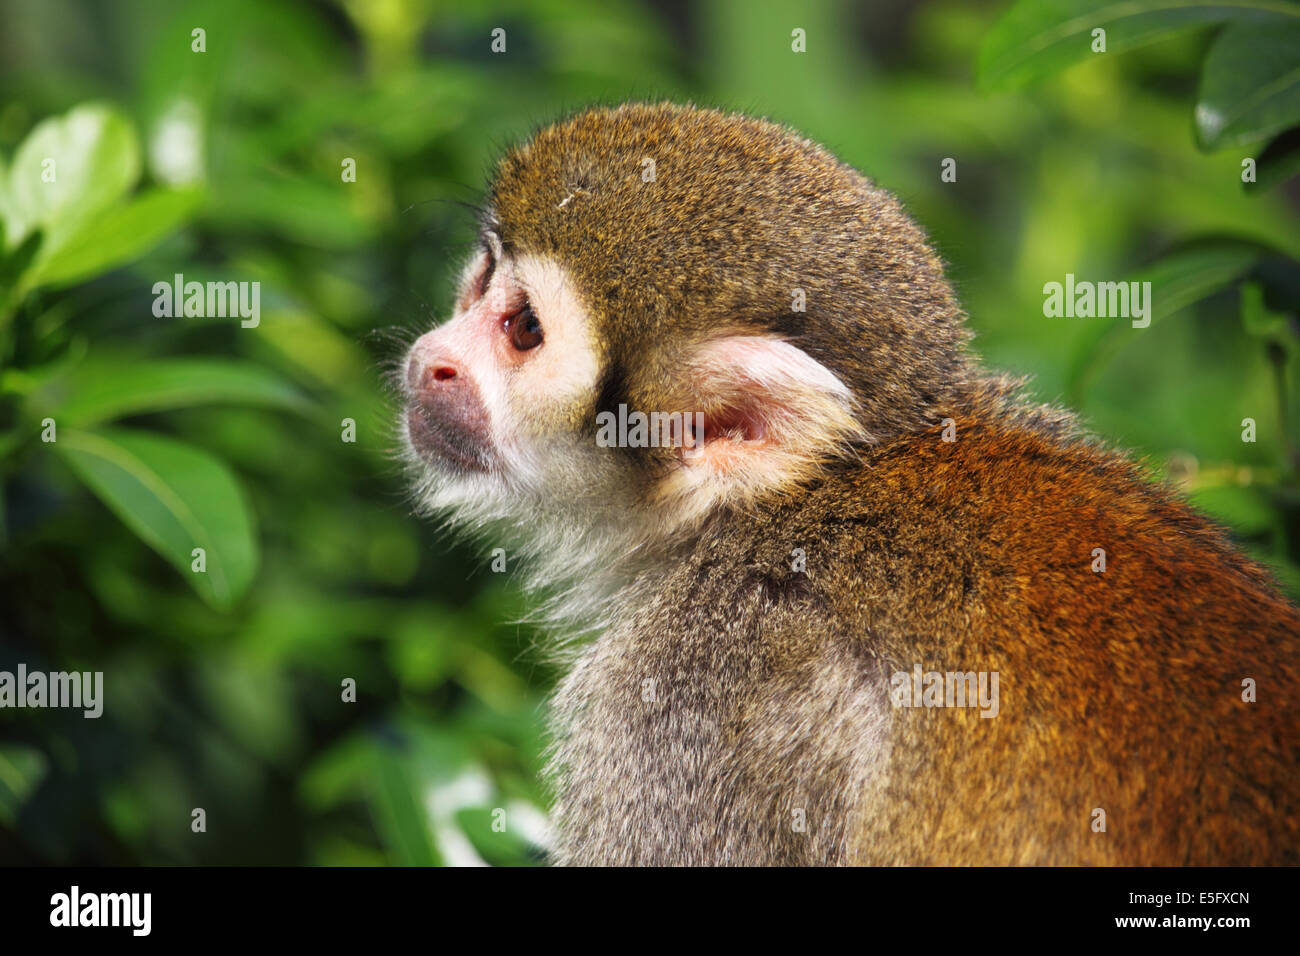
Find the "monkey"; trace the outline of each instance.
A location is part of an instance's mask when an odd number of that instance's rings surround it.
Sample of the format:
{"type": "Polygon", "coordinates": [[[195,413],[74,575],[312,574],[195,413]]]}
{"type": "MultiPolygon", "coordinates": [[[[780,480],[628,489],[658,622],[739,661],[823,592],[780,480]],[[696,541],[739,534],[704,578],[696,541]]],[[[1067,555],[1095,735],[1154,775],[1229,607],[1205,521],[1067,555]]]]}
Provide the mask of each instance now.
{"type": "Polygon", "coordinates": [[[1177,865],[1297,863],[1297,609],[1223,531],[1130,457],[1087,432],[1074,413],[1027,398],[1025,381],[982,368],[943,263],[896,198],[820,146],[775,122],[690,105],[634,103],[586,109],[539,131],[500,158],[487,193],[479,243],[461,275],[453,318],[416,339],[400,366],[400,433],[418,507],[468,534],[512,542],[565,668],[549,708],[554,863],[569,865],[1177,865]],[[683,415],[664,443],[629,430],[617,441],[597,441],[603,426],[636,412],[683,415]]]}

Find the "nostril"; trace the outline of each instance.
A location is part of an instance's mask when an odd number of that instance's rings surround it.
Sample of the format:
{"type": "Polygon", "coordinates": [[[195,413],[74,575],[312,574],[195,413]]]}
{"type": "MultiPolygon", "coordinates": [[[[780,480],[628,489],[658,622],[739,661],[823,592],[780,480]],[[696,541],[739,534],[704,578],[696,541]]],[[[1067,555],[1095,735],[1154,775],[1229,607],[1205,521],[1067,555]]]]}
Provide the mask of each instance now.
{"type": "Polygon", "coordinates": [[[458,379],[459,375],[458,367],[450,364],[434,362],[424,366],[420,374],[417,387],[427,390],[447,385],[458,379]]]}

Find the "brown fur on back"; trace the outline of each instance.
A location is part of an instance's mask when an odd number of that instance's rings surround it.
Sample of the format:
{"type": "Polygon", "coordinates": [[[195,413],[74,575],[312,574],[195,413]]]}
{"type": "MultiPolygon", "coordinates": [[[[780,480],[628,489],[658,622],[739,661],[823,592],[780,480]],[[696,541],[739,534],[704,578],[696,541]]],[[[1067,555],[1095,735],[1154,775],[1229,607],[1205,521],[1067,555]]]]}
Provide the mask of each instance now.
{"type": "Polygon", "coordinates": [[[1059,420],[981,393],[954,413],[958,441],[943,442],[940,427],[885,444],[865,461],[741,520],[721,521],[664,576],[642,583],[627,615],[590,650],[559,695],[562,860],[587,863],[1234,864],[1296,862],[1297,673],[1294,648],[1300,614],[1277,595],[1266,575],[1235,552],[1218,529],[1120,457],[1067,434],[1059,420]],[[889,675],[920,663],[927,670],[1000,672],[1001,713],[989,719],[970,709],[892,709],[889,675]],[[1258,681],[1258,703],[1240,699],[1245,676],[1258,681]],[[789,569],[795,548],[807,549],[807,574],[789,569]],[[1091,571],[1094,547],[1107,551],[1107,571],[1091,571]],[[1107,813],[1105,833],[1090,830],[1095,807],[1107,813]],[[646,680],[653,680],[656,701],[643,701],[646,680]]]}

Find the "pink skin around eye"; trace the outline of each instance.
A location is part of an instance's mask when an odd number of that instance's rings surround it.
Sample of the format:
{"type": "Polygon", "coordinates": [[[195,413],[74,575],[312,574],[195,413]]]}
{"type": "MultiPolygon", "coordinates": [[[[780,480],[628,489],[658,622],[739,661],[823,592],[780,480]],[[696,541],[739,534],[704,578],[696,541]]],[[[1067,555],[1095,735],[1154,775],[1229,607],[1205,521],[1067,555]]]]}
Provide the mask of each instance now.
{"type": "Polygon", "coordinates": [[[528,304],[528,300],[511,271],[509,264],[494,263],[485,251],[468,270],[458,308],[457,322],[463,322],[472,335],[489,345],[491,353],[502,368],[515,368],[524,362],[533,349],[520,350],[511,344],[511,323],[528,304]]]}

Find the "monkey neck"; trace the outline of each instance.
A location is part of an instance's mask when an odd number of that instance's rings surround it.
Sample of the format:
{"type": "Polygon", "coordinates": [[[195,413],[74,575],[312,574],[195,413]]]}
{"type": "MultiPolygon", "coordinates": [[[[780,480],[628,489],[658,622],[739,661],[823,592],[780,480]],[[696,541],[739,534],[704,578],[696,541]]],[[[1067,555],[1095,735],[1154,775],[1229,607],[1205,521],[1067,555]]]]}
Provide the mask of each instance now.
{"type": "Polygon", "coordinates": [[[913,427],[885,439],[846,448],[814,479],[790,485],[740,506],[718,509],[694,523],[673,525],[668,517],[649,511],[642,514],[612,499],[557,503],[549,510],[536,512],[532,524],[514,527],[529,562],[524,586],[541,598],[531,619],[552,631],[559,652],[584,645],[622,616],[644,606],[670,583],[677,569],[696,561],[713,549],[725,551],[723,543],[758,528],[778,526],[849,483],[868,482],[877,463],[897,454],[907,454],[909,444],[943,441],[947,423],[952,423],[957,441],[970,438],[973,429],[1027,429],[1057,442],[1074,442],[1084,436],[1071,412],[1034,404],[1021,397],[1022,381],[997,375],[981,375],[951,386],[941,400],[931,403],[913,427]]]}

